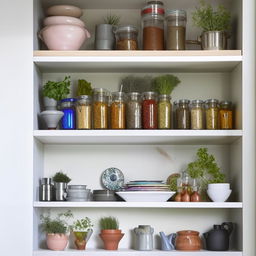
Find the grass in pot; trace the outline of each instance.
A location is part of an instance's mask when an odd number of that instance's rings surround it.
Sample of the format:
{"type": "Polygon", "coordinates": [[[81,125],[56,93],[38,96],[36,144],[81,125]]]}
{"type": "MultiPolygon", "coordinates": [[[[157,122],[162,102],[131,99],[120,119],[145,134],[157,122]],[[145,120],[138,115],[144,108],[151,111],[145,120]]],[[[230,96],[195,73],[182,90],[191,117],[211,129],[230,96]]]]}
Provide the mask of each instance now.
{"type": "Polygon", "coordinates": [[[58,201],[65,201],[67,196],[67,184],[72,180],[67,175],[60,171],[55,174],[52,179],[54,181],[55,195],[55,200],[58,201]]]}
{"type": "Polygon", "coordinates": [[[118,249],[118,245],[120,241],[124,235],[119,228],[119,224],[117,219],[114,217],[105,217],[100,219],[100,223],[101,232],[99,236],[100,236],[104,243],[104,248],[107,250],[116,250],[118,249]]]}

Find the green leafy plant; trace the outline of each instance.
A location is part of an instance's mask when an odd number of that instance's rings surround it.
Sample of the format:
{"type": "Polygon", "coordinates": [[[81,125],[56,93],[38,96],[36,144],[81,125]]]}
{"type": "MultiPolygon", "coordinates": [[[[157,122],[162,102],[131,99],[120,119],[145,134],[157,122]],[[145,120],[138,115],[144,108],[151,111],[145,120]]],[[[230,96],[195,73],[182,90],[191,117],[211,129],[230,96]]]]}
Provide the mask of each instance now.
{"type": "Polygon", "coordinates": [[[213,8],[210,4],[207,4],[204,0],[200,0],[200,7],[197,7],[195,12],[192,15],[193,22],[195,26],[202,28],[204,32],[209,31],[226,31],[230,29],[231,17],[231,15],[229,11],[222,5],[218,5],[217,9],[215,11],[213,8]]]}
{"type": "Polygon", "coordinates": [[[92,95],[93,91],[91,85],[91,83],[86,81],[87,80],[81,79],[77,81],[79,82],[78,83],[77,96],[86,95],[92,95]]]}
{"type": "Polygon", "coordinates": [[[112,229],[119,229],[119,224],[118,220],[114,217],[103,217],[105,218],[101,218],[100,221],[100,226],[101,230],[112,229]]]}
{"type": "Polygon", "coordinates": [[[180,81],[177,77],[173,75],[167,75],[169,74],[165,75],[159,76],[154,79],[153,86],[153,90],[157,92],[157,93],[163,95],[161,94],[166,94],[170,95],[175,87],[180,83],[180,81]]]}
{"type": "Polygon", "coordinates": [[[125,77],[121,79],[121,85],[120,90],[121,90],[127,93],[131,92],[135,92],[144,93],[142,92],[150,91],[152,88],[152,77],[150,76],[139,77],[137,76],[130,75],[125,77]]]}
{"type": "Polygon", "coordinates": [[[67,175],[60,171],[61,172],[57,172],[53,177],[53,181],[56,182],[60,182],[69,183],[71,180],[67,175]]]}
{"type": "Polygon", "coordinates": [[[105,24],[109,24],[114,26],[118,26],[120,22],[120,16],[113,14],[109,13],[111,14],[109,14],[104,18],[104,22],[105,24]]]}
{"type": "Polygon", "coordinates": [[[84,218],[79,220],[77,220],[75,221],[72,226],[72,230],[75,231],[87,231],[87,230],[92,228],[93,226],[90,219],[87,217],[84,218]]]}
{"type": "Polygon", "coordinates": [[[43,87],[43,95],[44,97],[48,97],[56,100],[57,101],[61,100],[67,97],[67,96],[70,92],[70,76],[65,76],[64,80],[62,81],[57,82],[53,81],[48,81],[43,87]]]}
{"type": "Polygon", "coordinates": [[[66,234],[69,230],[70,227],[69,226],[67,222],[69,218],[72,218],[73,216],[72,212],[69,209],[67,212],[58,214],[56,218],[52,219],[50,216],[50,213],[49,213],[45,216],[46,215],[41,215],[40,217],[42,224],[41,222],[41,227],[42,231],[47,233],[50,234],[66,234]]]}

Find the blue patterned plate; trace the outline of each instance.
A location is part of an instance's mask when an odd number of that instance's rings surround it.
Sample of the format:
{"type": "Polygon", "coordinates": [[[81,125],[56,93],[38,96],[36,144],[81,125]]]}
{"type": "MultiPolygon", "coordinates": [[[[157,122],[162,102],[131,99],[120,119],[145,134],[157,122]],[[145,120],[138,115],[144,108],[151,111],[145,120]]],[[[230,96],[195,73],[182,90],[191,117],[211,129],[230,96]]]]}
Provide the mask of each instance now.
{"type": "Polygon", "coordinates": [[[109,190],[117,191],[121,189],[124,185],[124,177],[123,173],[118,169],[113,167],[107,169],[102,173],[101,180],[104,187],[109,190]]]}

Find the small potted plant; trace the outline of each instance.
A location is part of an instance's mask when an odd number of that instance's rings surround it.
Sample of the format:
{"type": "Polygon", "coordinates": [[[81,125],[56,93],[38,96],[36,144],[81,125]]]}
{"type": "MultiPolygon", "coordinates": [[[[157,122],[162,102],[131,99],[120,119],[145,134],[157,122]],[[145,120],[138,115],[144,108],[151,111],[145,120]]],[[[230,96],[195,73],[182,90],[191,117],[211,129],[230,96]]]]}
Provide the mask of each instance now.
{"type": "Polygon", "coordinates": [[[204,50],[223,50],[227,49],[227,45],[228,31],[231,26],[231,15],[229,11],[222,5],[218,5],[217,9],[215,11],[211,5],[206,3],[205,1],[201,0],[200,3],[200,7],[196,8],[196,11],[194,12],[192,17],[194,25],[202,29],[202,34],[200,39],[202,48],[204,50]]]}
{"type": "Polygon", "coordinates": [[[80,250],[85,250],[86,246],[87,243],[89,239],[93,232],[92,227],[94,226],[91,224],[91,220],[87,217],[84,218],[79,220],[77,220],[75,221],[72,226],[72,230],[75,237],[75,244],[77,249],[80,250]]]}
{"type": "Polygon", "coordinates": [[[52,179],[54,183],[55,193],[55,200],[58,201],[65,201],[67,196],[67,185],[71,180],[67,175],[60,171],[55,174],[52,179]]]}
{"type": "Polygon", "coordinates": [[[120,241],[124,235],[119,228],[119,224],[117,219],[114,217],[105,217],[100,219],[100,224],[101,232],[99,236],[100,236],[104,243],[104,248],[107,250],[116,250],[118,249],[118,245],[120,241]]]}
{"type": "Polygon", "coordinates": [[[46,215],[41,215],[41,225],[42,231],[46,233],[46,242],[48,249],[56,251],[60,251],[65,249],[68,243],[69,236],[68,234],[69,230],[69,226],[67,222],[69,218],[73,217],[73,215],[70,210],[66,212],[58,214],[59,215],[55,218],[51,218],[49,214],[45,216],[46,215]]]}

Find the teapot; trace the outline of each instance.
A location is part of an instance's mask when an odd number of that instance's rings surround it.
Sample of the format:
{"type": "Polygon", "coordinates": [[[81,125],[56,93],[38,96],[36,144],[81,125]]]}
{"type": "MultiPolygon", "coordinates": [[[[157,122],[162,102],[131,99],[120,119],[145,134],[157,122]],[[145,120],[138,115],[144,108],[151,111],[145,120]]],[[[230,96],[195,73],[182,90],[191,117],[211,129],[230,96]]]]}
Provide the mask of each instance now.
{"type": "Polygon", "coordinates": [[[232,232],[234,226],[232,222],[225,222],[220,225],[213,225],[213,229],[208,232],[203,234],[204,237],[206,241],[206,249],[212,251],[225,251],[229,250],[229,238],[232,232]]]}

